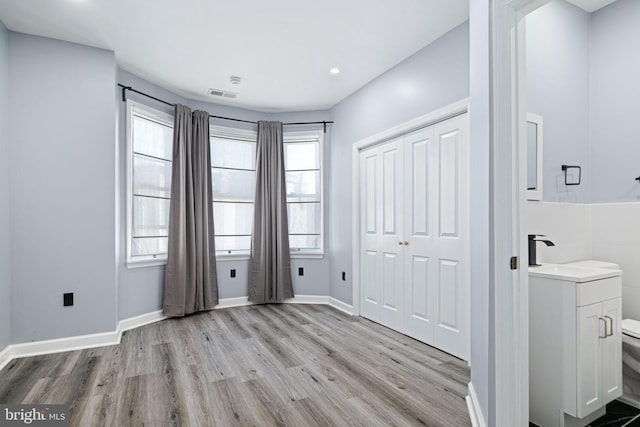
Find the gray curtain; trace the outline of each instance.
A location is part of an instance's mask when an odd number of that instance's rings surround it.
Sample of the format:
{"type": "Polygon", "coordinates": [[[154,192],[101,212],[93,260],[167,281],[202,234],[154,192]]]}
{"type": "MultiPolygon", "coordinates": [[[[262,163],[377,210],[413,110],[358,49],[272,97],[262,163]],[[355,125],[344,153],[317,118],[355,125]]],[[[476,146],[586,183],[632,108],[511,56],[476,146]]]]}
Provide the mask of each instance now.
{"type": "Polygon", "coordinates": [[[280,302],[294,296],[291,277],[288,228],[285,172],[284,162],[283,129],[281,122],[272,122],[258,121],[256,169],[256,186],[253,231],[251,250],[249,289],[249,301],[256,303],[280,302]]]}
{"type": "Polygon", "coordinates": [[[188,107],[176,104],[175,111],[171,192],[168,244],[168,257],[166,271],[163,313],[168,316],[178,316],[211,309],[218,303],[217,276],[215,258],[209,130],[209,114],[199,110],[192,114],[188,107]]]}

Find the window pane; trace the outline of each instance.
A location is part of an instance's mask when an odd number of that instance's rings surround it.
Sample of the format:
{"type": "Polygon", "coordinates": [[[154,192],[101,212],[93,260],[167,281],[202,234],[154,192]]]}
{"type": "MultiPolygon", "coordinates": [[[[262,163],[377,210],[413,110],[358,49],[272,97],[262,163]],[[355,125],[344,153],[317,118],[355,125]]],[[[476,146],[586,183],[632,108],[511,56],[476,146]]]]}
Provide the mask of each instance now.
{"type": "Polygon", "coordinates": [[[297,250],[302,251],[307,250],[320,249],[320,236],[316,235],[291,235],[289,237],[290,249],[293,253],[297,250]]]}
{"type": "Polygon", "coordinates": [[[214,228],[216,235],[251,235],[253,220],[253,204],[245,203],[227,203],[213,202],[214,214],[214,228]]]}
{"type": "Polygon", "coordinates": [[[168,160],[172,160],[173,131],[172,127],[168,126],[140,117],[133,115],[133,151],[139,153],[168,160]]]}
{"type": "Polygon", "coordinates": [[[319,142],[313,142],[309,143],[284,143],[285,151],[285,170],[296,170],[319,169],[319,142]]]}
{"type": "Polygon", "coordinates": [[[213,196],[215,201],[236,201],[253,202],[255,190],[255,171],[247,171],[220,169],[213,168],[212,174],[213,186],[213,196]]]}
{"type": "Polygon", "coordinates": [[[238,141],[213,137],[211,140],[211,163],[213,167],[218,167],[240,169],[251,169],[255,170],[256,144],[253,142],[238,141]]]}
{"type": "Polygon", "coordinates": [[[320,203],[288,203],[288,216],[289,234],[313,234],[320,233],[320,217],[320,203]]]}
{"type": "Polygon", "coordinates": [[[161,255],[166,255],[167,251],[168,239],[167,237],[163,237],[159,238],[132,238],[132,256],[134,257],[138,256],[161,255]]]}
{"type": "Polygon", "coordinates": [[[216,236],[215,238],[216,252],[221,254],[228,253],[249,252],[251,244],[251,236],[216,236]]]}
{"type": "Polygon", "coordinates": [[[286,172],[287,202],[315,201],[320,201],[320,171],[305,171],[303,172],[286,172]]]}
{"type": "Polygon", "coordinates": [[[148,158],[134,154],[133,163],[133,192],[136,194],[170,198],[170,194],[172,163],[165,161],[148,158]]]}
{"type": "Polygon", "coordinates": [[[168,236],[169,211],[170,201],[166,199],[159,199],[147,197],[133,196],[133,237],[150,236],[168,236]]]}

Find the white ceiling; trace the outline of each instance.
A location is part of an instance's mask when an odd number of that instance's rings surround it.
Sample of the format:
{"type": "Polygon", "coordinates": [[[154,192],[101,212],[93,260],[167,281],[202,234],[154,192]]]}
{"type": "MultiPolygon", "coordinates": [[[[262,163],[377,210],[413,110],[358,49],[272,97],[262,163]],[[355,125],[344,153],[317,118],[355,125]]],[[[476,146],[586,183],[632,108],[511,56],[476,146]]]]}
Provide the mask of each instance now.
{"type": "Polygon", "coordinates": [[[468,0],[134,0],[0,0],[0,19],[8,29],[113,50],[121,68],[186,97],[265,111],[299,111],[329,108],[367,83],[448,31],[468,19],[468,0]],[[240,93],[234,101],[208,95],[209,87],[240,93]],[[231,75],[242,76],[243,82],[238,87],[228,81],[231,75]],[[331,67],[340,67],[340,75],[329,75],[331,67]]]}
{"type": "Polygon", "coordinates": [[[573,4],[579,7],[588,12],[594,12],[603,7],[617,0],[567,0],[568,2],[573,4]]]}

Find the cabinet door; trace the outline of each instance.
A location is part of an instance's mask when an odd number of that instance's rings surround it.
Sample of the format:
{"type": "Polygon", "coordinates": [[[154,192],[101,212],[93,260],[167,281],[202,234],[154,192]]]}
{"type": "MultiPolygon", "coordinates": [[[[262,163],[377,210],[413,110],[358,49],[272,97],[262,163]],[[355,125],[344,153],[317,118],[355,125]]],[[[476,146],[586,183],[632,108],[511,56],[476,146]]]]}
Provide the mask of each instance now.
{"type": "Polygon", "coordinates": [[[582,418],[603,406],[604,402],[602,394],[602,350],[605,332],[604,321],[602,314],[602,302],[577,308],[577,324],[578,328],[577,347],[577,399],[577,417],[582,418]]]}
{"type": "Polygon", "coordinates": [[[622,395],[622,339],[621,335],[622,307],[621,298],[613,299],[602,302],[603,310],[603,315],[608,323],[610,336],[603,340],[603,360],[602,364],[603,374],[603,388],[604,404],[608,403],[613,400],[622,395]]]}

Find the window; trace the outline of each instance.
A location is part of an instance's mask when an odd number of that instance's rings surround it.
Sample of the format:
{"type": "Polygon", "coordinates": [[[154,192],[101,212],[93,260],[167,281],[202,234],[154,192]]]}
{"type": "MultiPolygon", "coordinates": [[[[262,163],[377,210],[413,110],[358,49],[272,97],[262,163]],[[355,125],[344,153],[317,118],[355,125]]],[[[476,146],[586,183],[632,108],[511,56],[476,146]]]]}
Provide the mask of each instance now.
{"type": "MultiPolygon", "coordinates": [[[[253,216],[255,186],[256,132],[212,126],[211,135],[212,176],[216,254],[223,256],[246,256],[250,253],[253,216]]],[[[321,255],[323,250],[322,195],[322,175],[321,171],[322,133],[284,133],[284,145],[290,248],[293,256],[312,255],[321,255]]]]}
{"type": "Polygon", "coordinates": [[[305,133],[292,132],[284,134],[284,144],[288,215],[290,249],[292,254],[322,254],[323,248],[322,161],[322,133],[305,133]]]}
{"type": "Polygon", "coordinates": [[[151,265],[165,263],[167,252],[172,159],[173,117],[128,100],[127,105],[127,257],[127,264],[151,265]]]}
{"type": "MultiPolygon", "coordinates": [[[[173,116],[127,100],[127,265],[142,266],[165,264],[167,255],[173,140],[173,116]]],[[[210,134],[214,221],[216,252],[221,257],[246,257],[250,254],[254,206],[256,154],[256,131],[210,126],[210,134]]],[[[292,256],[321,256],[323,251],[322,160],[322,132],[286,132],[284,136],[284,149],[290,245],[292,256]]]]}
{"type": "Polygon", "coordinates": [[[249,255],[251,246],[255,185],[256,131],[245,131],[211,126],[210,134],[215,237],[216,253],[220,255],[249,255]]]}

